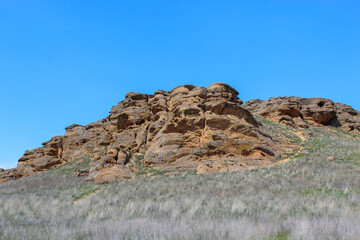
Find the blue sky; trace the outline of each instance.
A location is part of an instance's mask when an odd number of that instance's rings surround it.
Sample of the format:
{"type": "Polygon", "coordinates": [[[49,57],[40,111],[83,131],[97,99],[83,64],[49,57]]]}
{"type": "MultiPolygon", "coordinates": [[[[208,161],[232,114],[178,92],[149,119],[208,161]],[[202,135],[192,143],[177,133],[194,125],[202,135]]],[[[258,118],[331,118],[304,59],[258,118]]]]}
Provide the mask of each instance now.
{"type": "Polygon", "coordinates": [[[177,85],[190,84],[205,86],[220,81],[230,84],[240,92],[239,97],[244,100],[257,98],[264,99],[274,96],[324,97],[351,105],[360,110],[360,1],[304,0],[264,1],[189,1],[79,1],[36,1],[0,0],[0,112],[0,167],[5,168],[15,167],[18,159],[26,149],[38,147],[53,136],[65,134],[64,128],[74,123],[85,124],[106,117],[112,106],[123,99],[125,94],[130,91],[152,93],[159,89],[170,90],[177,85]]]}

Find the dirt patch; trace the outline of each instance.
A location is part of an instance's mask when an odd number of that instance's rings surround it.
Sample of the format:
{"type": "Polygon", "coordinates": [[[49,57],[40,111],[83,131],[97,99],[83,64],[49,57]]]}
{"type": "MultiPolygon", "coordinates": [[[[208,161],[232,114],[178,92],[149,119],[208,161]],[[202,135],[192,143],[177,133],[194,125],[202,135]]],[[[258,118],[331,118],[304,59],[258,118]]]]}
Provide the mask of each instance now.
{"type": "MultiPolygon", "coordinates": [[[[302,151],[304,147],[302,145],[297,152],[292,156],[285,159],[279,161],[273,164],[270,165],[279,165],[285,163],[298,156],[302,151]]],[[[294,131],[294,135],[295,134],[301,139],[302,143],[305,142],[306,138],[303,133],[304,132],[298,131],[294,131]]]]}

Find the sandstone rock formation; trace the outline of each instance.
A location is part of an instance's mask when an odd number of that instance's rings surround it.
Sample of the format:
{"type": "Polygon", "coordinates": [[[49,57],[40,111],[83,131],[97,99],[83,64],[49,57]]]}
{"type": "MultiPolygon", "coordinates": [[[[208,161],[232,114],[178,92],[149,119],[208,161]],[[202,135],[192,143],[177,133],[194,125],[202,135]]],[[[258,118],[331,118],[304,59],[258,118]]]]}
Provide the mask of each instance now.
{"type": "Polygon", "coordinates": [[[257,99],[248,101],[244,104],[244,108],[248,109],[252,113],[266,118],[272,121],[289,125],[295,127],[307,128],[313,126],[327,126],[340,127],[346,131],[359,134],[360,130],[360,113],[349,106],[339,103],[335,103],[328,99],[320,98],[314,98],[284,97],[279,97],[275,98],[271,98],[265,101],[257,99]]]}
{"type": "Polygon", "coordinates": [[[272,98],[266,101],[256,100],[249,101],[243,106],[236,90],[225,83],[214,83],[207,88],[188,85],[177,87],[170,91],[158,90],[152,95],[131,92],[126,95],[124,100],[113,107],[108,117],[84,126],[76,124],[66,127],[64,136],[57,136],[42,144],[43,147],[27,151],[19,160],[18,166],[14,169],[0,171],[0,182],[15,179],[53,168],[78,158],[86,156],[91,157],[91,167],[76,171],[77,176],[86,176],[86,180],[102,183],[128,179],[134,176],[134,172],[140,171],[142,167],[172,172],[178,172],[182,170],[195,170],[199,173],[235,171],[251,167],[262,166],[269,164],[292,146],[287,143],[286,147],[279,139],[264,132],[261,124],[254,118],[253,114],[261,115],[271,120],[297,127],[308,127],[313,124],[318,125],[338,125],[351,132],[359,132],[359,112],[344,104],[335,104],[330,100],[318,98],[307,99],[294,97],[284,98],[272,98]]]}
{"type": "Polygon", "coordinates": [[[360,134],[360,112],[356,110],[355,110],[350,106],[340,103],[335,103],[336,113],[336,117],[333,124],[336,126],[341,126],[342,129],[351,133],[353,133],[360,134]]]}
{"type": "Polygon", "coordinates": [[[101,171],[96,172],[93,177],[88,179],[90,180],[97,184],[109,183],[117,181],[125,180],[133,178],[136,175],[131,170],[122,166],[116,165],[109,168],[105,169],[101,171]]]}

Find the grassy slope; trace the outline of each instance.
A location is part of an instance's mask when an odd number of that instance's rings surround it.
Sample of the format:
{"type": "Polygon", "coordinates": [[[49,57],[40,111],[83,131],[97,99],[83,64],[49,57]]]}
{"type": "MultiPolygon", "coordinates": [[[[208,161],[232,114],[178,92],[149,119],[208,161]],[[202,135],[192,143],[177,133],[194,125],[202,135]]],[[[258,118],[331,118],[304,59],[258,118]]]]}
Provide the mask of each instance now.
{"type": "MultiPolygon", "coordinates": [[[[174,176],[159,176],[155,178],[139,176],[131,181],[99,186],[86,183],[82,179],[70,176],[72,165],[60,169],[0,185],[0,239],[193,239],[357,239],[360,235],[360,164],[360,140],[339,130],[329,131],[312,129],[313,137],[305,140],[303,153],[287,163],[269,168],[222,174],[199,175],[189,172],[174,176]],[[336,160],[328,161],[327,156],[334,156],[336,160]],[[90,195],[100,189],[96,194],[90,195]]],[[[290,129],[267,121],[262,122],[269,131],[286,131],[297,141],[290,129]]]]}

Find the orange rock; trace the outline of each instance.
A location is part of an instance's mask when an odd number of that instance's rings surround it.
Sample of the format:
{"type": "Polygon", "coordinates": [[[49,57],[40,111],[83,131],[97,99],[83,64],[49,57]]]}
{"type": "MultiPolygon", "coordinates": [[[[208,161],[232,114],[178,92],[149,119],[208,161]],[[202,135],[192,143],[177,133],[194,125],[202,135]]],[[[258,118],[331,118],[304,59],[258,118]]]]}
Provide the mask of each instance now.
{"type": "Polygon", "coordinates": [[[94,183],[99,184],[110,183],[118,181],[128,180],[134,177],[136,175],[127,168],[117,165],[113,166],[113,167],[101,170],[95,174],[93,179],[94,183]]]}
{"type": "Polygon", "coordinates": [[[328,99],[320,98],[311,98],[287,97],[278,97],[276,98],[271,98],[265,101],[257,99],[248,101],[244,104],[245,108],[253,113],[261,116],[273,121],[289,125],[295,127],[308,128],[312,126],[327,126],[340,127],[346,131],[359,134],[360,132],[360,112],[347,105],[339,103],[335,103],[328,99]]]}
{"type": "Polygon", "coordinates": [[[360,113],[350,107],[343,104],[334,103],[328,99],[318,98],[309,98],[285,97],[271,98],[265,101],[253,100],[243,103],[235,89],[224,83],[214,83],[207,88],[190,85],[179,86],[170,91],[158,90],[152,95],[131,92],[125,95],[125,99],[112,107],[109,116],[96,122],[83,126],[76,124],[66,127],[65,136],[57,136],[44,143],[42,147],[25,152],[15,169],[0,171],[0,181],[7,181],[50,169],[83,156],[90,156],[93,163],[90,169],[84,169],[80,175],[87,174],[92,174],[91,179],[96,175],[101,179],[105,179],[105,174],[111,175],[108,180],[100,180],[104,182],[113,179],[120,180],[125,178],[120,176],[125,170],[121,167],[129,162],[144,164],[148,167],[173,171],[184,170],[195,170],[199,173],[218,172],[225,172],[262,165],[259,161],[267,164],[273,159],[279,157],[282,152],[289,151],[295,147],[289,143],[283,141],[276,136],[269,136],[252,114],[257,114],[274,121],[296,127],[311,127],[315,124],[324,125],[341,126],[344,130],[355,133],[360,133],[360,113]]]}

